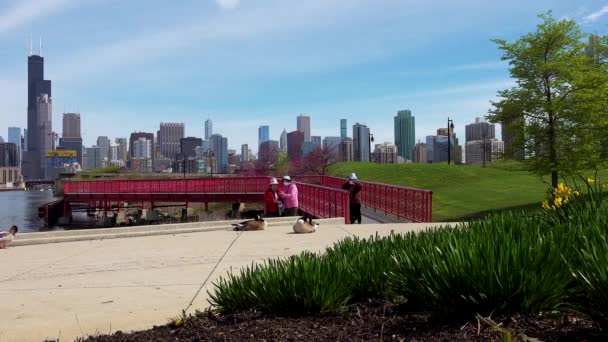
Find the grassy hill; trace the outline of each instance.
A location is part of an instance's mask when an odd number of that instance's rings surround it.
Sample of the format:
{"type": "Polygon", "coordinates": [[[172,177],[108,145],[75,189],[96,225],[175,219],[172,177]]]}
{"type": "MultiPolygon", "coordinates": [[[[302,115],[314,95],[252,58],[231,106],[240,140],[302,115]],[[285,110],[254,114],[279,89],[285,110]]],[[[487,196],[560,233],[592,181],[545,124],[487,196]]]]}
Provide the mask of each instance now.
{"type": "MultiPolygon", "coordinates": [[[[548,178],[542,179],[524,170],[521,164],[513,162],[497,163],[484,168],[480,166],[436,164],[407,164],[395,165],[352,162],[336,164],[331,171],[333,175],[346,177],[352,172],[356,173],[360,180],[371,181],[432,190],[433,194],[433,221],[449,221],[482,216],[491,211],[532,207],[539,207],[548,186],[548,178]]],[[[597,178],[606,179],[607,172],[602,172],[597,178]]]]}

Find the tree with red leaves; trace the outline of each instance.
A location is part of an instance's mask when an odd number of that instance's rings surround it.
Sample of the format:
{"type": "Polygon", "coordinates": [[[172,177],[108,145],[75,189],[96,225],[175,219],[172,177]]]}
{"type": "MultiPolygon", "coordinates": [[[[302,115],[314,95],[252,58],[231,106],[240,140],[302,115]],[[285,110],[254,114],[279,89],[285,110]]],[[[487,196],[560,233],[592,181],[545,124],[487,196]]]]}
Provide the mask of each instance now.
{"type": "Polygon", "coordinates": [[[298,171],[293,173],[306,174],[327,175],[332,165],[336,163],[337,161],[336,149],[331,147],[326,146],[322,148],[318,147],[314,149],[303,158],[299,165],[293,165],[298,171]]]}

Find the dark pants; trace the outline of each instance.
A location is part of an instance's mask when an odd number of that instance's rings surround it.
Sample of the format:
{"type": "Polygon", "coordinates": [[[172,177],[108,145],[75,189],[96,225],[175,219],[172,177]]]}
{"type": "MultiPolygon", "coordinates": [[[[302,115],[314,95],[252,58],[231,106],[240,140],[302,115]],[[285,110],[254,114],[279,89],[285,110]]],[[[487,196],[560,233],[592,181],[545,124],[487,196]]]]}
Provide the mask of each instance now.
{"type": "Polygon", "coordinates": [[[355,224],[356,223],[361,224],[361,203],[350,203],[350,220],[351,224],[355,224]]]}
{"type": "Polygon", "coordinates": [[[287,208],[283,210],[282,216],[297,216],[298,214],[298,208],[296,207],[292,208],[287,208]]]}

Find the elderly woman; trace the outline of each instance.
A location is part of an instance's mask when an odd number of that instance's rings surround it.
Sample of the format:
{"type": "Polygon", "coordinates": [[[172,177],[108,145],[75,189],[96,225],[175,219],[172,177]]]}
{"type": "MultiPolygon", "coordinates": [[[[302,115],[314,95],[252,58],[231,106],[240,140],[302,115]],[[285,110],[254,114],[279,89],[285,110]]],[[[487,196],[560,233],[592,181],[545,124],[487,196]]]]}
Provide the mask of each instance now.
{"type": "Polygon", "coordinates": [[[15,237],[16,234],[18,230],[17,226],[12,226],[8,232],[4,231],[0,231],[0,249],[3,249],[8,247],[15,237]]]}
{"type": "Polygon", "coordinates": [[[284,176],[282,179],[283,185],[283,189],[278,192],[282,200],[283,198],[285,208],[282,216],[298,216],[298,208],[299,204],[298,199],[298,190],[295,183],[294,184],[289,176],[284,176]]]}
{"type": "Polygon", "coordinates": [[[279,196],[278,187],[279,184],[276,178],[271,178],[270,180],[269,187],[264,194],[265,214],[266,217],[279,217],[281,214],[281,210],[283,205],[279,196]]]}

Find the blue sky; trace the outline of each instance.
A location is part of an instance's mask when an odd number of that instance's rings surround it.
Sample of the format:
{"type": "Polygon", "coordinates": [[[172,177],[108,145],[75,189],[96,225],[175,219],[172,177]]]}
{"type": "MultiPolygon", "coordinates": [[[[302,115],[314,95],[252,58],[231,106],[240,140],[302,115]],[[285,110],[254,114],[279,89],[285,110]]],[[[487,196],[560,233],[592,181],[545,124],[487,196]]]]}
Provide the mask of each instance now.
{"type": "Polygon", "coordinates": [[[508,70],[491,38],[512,40],[534,29],[538,21],[537,14],[550,10],[559,18],[566,17],[576,20],[587,33],[608,34],[608,0],[415,1],[411,0],[185,0],[176,1],[71,0],[0,0],[0,135],[6,137],[7,126],[26,127],[27,88],[27,53],[32,33],[36,52],[39,34],[43,35],[46,78],[53,81],[53,128],[61,134],[61,113],[80,110],[85,145],[95,144],[97,136],[126,137],[133,131],[156,132],[160,122],[185,122],[188,136],[203,136],[205,118],[213,118],[215,131],[228,137],[230,147],[239,149],[242,142],[257,146],[257,126],[270,125],[271,139],[278,139],[282,129],[295,130],[297,114],[306,113],[311,116],[313,135],[339,135],[339,118],[368,124],[377,141],[393,141],[393,117],[399,109],[410,109],[416,117],[416,135],[419,140],[444,126],[448,116],[453,117],[458,135],[463,138],[465,125],[487,112],[497,90],[510,86],[508,70]]]}

